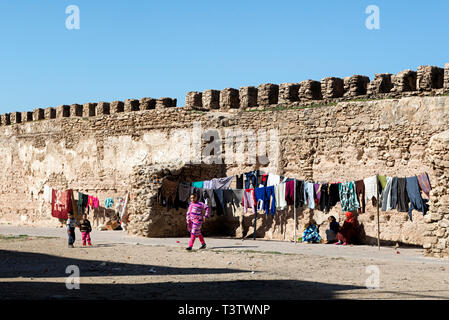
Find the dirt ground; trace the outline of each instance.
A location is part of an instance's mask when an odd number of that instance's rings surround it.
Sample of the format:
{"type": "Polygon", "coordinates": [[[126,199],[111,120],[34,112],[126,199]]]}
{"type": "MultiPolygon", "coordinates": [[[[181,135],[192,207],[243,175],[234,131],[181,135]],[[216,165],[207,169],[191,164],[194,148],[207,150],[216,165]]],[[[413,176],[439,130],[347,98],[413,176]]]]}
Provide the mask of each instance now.
{"type": "MultiPolygon", "coordinates": [[[[379,259],[364,257],[341,257],[286,253],[275,251],[255,251],[244,247],[231,250],[214,247],[203,250],[185,251],[183,242],[175,246],[153,245],[140,245],[125,243],[97,242],[93,247],[81,247],[79,238],[74,249],[68,248],[65,238],[20,235],[11,236],[1,235],[0,240],[0,299],[191,299],[251,299],[263,300],[268,299],[294,300],[299,299],[449,299],[449,262],[433,260],[379,259]],[[79,289],[66,289],[66,279],[72,273],[66,273],[66,268],[71,265],[78,266],[80,274],[79,289]],[[379,270],[379,288],[367,288],[367,278],[373,279],[373,268],[379,270]]],[[[368,282],[374,286],[375,282],[368,282]]]]}

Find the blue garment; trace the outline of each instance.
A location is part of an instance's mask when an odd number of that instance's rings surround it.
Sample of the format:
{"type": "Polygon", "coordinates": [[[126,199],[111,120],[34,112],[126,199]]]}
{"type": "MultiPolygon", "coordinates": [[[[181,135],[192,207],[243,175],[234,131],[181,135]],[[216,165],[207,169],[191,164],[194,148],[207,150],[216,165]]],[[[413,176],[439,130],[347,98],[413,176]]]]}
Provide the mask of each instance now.
{"type": "Polygon", "coordinates": [[[192,186],[200,189],[203,188],[204,184],[204,181],[199,181],[197,182],[192,182],[192,186]]]}
{"type": "Polygon", "coordinates": [[[427,212],[429,208],[427,202],[426,204],[422,197],[419,186],[417,177],[415,176],[413,177],[407,177],[406,180],[406,188],[409,200],[410,200],[410,206],[408,212],[409,218],[410,216],[410,221],[412,221],[412,210],[414,209],[422,212],[424,216],[427,212]]]}
{"type": "Polygon", "coordinates": [[[316,224],[314,224],[305,228],[302,239],[303,242],[319,242],[321,241],[321,237],[318,232],[318,230],[316,224]]]}
{"type": "Polygon", "coordinates": [[[309,204],[308,205],[308,208],[313,209],[315,209],[314,190],[314,183],[310,182],[304,182],[304,195],[305,203],[309,204]]]}
{"type": "Polygon", "coordinates": [[[276,211],[276,206],[275,191],[274,186],[271,186],[267,187],[255,188],[255,197],[257,205],[257,210],[264,210],[267,216],[270,212],[273,217],[276,211]]]}
{"type": "Polygon", "coordinates": [[[257,171],[251,171],[253,172],[245,173],[245,189],[254,188],[258,187],[257,186],[257,171]],[[252,185],[252,186],[250,185],[251,183],[252,185]]]}
{"type": "Polygon", "coordinates": [[[105,208],[109,209],[113,207],[114,202],[113,198],[106,198],[105,201],[105,208]]]}
{"type": "Polygon", "coordinates": [[[217,215],[222,216],[220,215],[224,215],[225,209],[224,210],[225,206],[224,195],[223,189],[213,189],[213,194],[214,192],[215,199],[217,206],[217,215]]]}

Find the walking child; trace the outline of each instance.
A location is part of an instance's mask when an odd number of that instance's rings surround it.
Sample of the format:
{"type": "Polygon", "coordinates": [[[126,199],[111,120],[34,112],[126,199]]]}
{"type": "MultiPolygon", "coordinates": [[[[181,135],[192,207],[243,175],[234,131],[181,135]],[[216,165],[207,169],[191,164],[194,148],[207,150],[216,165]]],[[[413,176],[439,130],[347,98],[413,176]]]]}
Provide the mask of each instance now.
{"type": "Polygon", "coordinates": [[[73,248],[74,247],[75,237],[75,228],[77,225],[77,223],[72,212],[68,214],[68,219],[66,223],[67,224],[68,242],[68,246],[69,248],[73,248]]]}
{"type": "Polygon", "coordinates": [[[86,246],[86,239],[89,246],[92,246],[91,241],[90,233],[92,230],[90,222],[87,218],[87,214],[83,214],[82,219],[80,222],[80,230],[82,234],[83,247],[84,246],[86,246]]]}
{"type": "Polygon", "coordinates": [[[188,208],[186,220],[187,220],[187,225],[188,229],[191,234],[191,237],[188,246],[185,250],[192,250],[193,244],[197,236],[202,244],[200,249],[206,249],[206,244],[203,237],[201,233],[201,227],[206,218],[208,218],[210,213],[210,209],[207,205],[203,203],[198,201],[196,194],[192,194],[190,197],[191,202],[188,208]],[[206,212],[203,219],[203,214],[204,210],[206,212]]]}

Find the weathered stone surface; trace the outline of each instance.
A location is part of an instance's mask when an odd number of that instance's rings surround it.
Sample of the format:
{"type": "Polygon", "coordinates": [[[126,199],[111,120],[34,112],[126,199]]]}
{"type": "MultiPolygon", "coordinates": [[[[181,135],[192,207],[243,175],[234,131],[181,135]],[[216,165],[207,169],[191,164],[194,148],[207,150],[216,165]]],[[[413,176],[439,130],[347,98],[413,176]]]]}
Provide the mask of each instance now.
{"type": "Polygon", "coordinates": [[[83,105],[83,117],[91,117],[96,116],[96,113],[97,103],[87,103],[83,105]]]}
{"type": "Polygon", "coordinates": [[[110,103],[110,113],[112,114],[124,112],[125,103],[122,101],[114,101],[110,103]]]}
{"type": "Polygon", "coordinates": [[[389,93],[393,87],[392,80],[392,74],[381,74],[377,73],[372,81],[369,83],[367,92],[368,94],[389,93]]]}
{"type": "Polygon", "coordinates": [[[299,98],[301,101],[308,100],[318,100],[322,99],[321,88],[321,83],[318,81],[308,79],[304,81],[300,82],[299,94],[299,98]]]}
{"type": "Polygon", "coordinates": [[[33,121],[44,120],[45,118],[45,110],[41,108],[35,108],[33,112],[33,121]]]}
{"type": "Polygon", "coordinates": [[[10,120],[11,124],[18,124],[22,122],[21,113],[19,112],[12,112],[10,115],[10,120]]]}
{"type": "Polygon", "coordinates": [[[44,109],[45,119],[55,119],[56,117],[56,109],[51,107],[44,109]]]}
{"type": "Polygon", "coordinates": [[[192,91],[193,92],[188,92],[186,96],[186,105],[184,105],[188,108],[194,108],[192,109],[198,108],[202,108],[202,92],[192,91]]]}
{"type": "Polygon", "coordinates": [[[230,109],[238,109],[240,104],[239,97],[239,90],[232,88],[226,88],[220,91],[220,101],[219,106],[220,104],[220,109],[225,109],[223,110],[230,109]]]}
{"type": "MultiPolygon", "coordinates": [[[[124,105],[124,111],[127,112],[139,111],[140,109],[140,105],[139,100],[135,99],[126,99],[124,105]]],[[[170,106],[172,105],[168,106],[172,101],[164,100],[161,104],[165,107],[172,107],[170,106]]],[[[164,99],[168,99],[172,100],[169,98],[161,98],[164,99]]]]}
{"type": "Polygon", "coordinates": [[[417,73],[416,71],[413,71],[409,69],[402,71],[397,74],[392,76],[393,86],[392,91],[401,93],[402,92],[416,91],[417,73]]]}
{"type": "Polygon", "coordinates": [[[68,105],[61,105],[57,107],[56,108],[56,118],[70,117],[70,106],[68,105]]]}
{"type": "Polygon", "coordinates": [[[262,84],[257,87],[258,92],[257,95],[257,104],[260,106],[267,106],[271,105],[276,104],[278,103],[279,89],[279,85],[268,83],[264,84],[262,84]]]}
{"type": "Polygon", "coordinates": [[[140,109],[141,110],[150,110],[155,109],[156,105],[156,99],[147,97],[146,97],[139,99],[140,109]]]}
{"type": "Polygon", "coordinates": [[[216,90],[209,89],[202,92],[202,104],[204,108],[208,110],[211,109],[219,109],[220,95],[220,91],[216,90]]]}
{"type": "Polygon", "coordinates": [[[279,103],[281,104],[299,101],[299,90],[300,84],[298,83],[283,83],[279,85],[279,103]]]}
{"type": "Polygon", "coordinates": [[[5,113],[7,114],[2,114],[0,118],[1,119],[0,121],[2,126],[9,125],[11,124],[10,115],[10,113],[5,113]]]}
{"type": "Polygon", "coordinates": [[[344,83],[343,79],[335,77],[328,77],[321,80],[321,89],[322,95],[324,99],[337,98],[342,97],[344,94],[344,83]]]}
{"type": "Polygon", "coordinates": [[[417,82],[416,89],[423,91],[429,91],[435,89],[443,88],[444,80],[444,69],[439,67],[433,66],[419,66],[417,72],[417,82]]]}
{"type": "Polygon", "coordinates": [[[167,97],[162,97],[164,98],[160,98],[156,99],[156,102],[155,109],[159,109],[176,107],[176,99],[169,98],[167,97]]]}
{"type": "Polygon", "coordinates": [[[445,90],[449,90],[449,63],[446,63],[444,67],[444,86],[445,90]]]}
{"type": "Polygon", "coordinates": [[[253,108],[257,106],[257,98],[258,92],[256,87],[250,86],[246,86],[248,87],[241,87],[239,90],[239,94],[240,108],[243,109],[253,108]]]}
{"type": "Polygon", "coordinates": [[[33,112],[32,112],[24,111],[26,112],[22,112],[21,115],[22,122],[29,122],[33,121],[33,112]]]}
{"type": "Polygon", "coordinates": [[[369,82],[369,77],[360,75],[354,75],[348,78],[347,78],[344,95],[346,96],[353,97],[367,94],[367,90],[369,82]]]}
{"type": "Polygon", "coordinates": [[[98,103],[96,106],[96,114],[97,116],[102,115],[109,115],[110,113],[110,103],[106,102],[98,102],[98,103]]]}
{"type": "Polygon", "coordinates": [[[83,115],[83,105],[77,104],[71,104],[70,107],[69,116],[74,117],[82,117],[83,115]]]}

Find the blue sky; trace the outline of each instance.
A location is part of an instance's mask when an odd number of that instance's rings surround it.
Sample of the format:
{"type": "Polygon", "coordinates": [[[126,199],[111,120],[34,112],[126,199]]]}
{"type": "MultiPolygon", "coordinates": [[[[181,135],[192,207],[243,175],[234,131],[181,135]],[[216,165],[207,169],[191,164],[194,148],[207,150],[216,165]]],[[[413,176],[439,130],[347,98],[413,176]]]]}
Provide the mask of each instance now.
{"type": "Polygon", "coordinates": [[[67,104],[119,100],[146,97],[172,97],[178,99],[178,106],[184,106],[186,92],[272,83],[297,82],[308,79],[319,80],[327,76],[342,77],[360,73],[373,79],[374,73],[395,73],[408,68],[415,69],[420,65],[443,65],[449,61],[449,0],[419,1],[349,0],[281,1],[246,0],[234,1],[173,1],[33,0],[0,0],[0,113],[30,110],[67,104]],[[372,4],[380,8],[380,30],[367,30],[365,8],[372,4]],[[77,5],[80,10],[80,30],[69,30],[64,26],[68,15],[65,11],[68,5],[77,5]]]}

